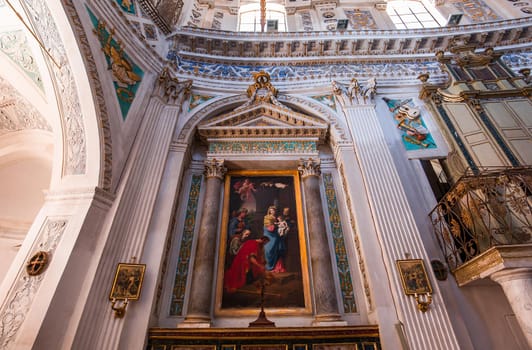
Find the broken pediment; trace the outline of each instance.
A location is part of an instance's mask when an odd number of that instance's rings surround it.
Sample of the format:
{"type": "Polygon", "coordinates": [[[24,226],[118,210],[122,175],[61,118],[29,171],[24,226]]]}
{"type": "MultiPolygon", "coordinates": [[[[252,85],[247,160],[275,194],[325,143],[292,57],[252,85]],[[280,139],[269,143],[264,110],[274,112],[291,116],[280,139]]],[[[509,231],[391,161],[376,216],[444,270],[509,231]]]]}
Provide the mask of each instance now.
{"type": "Polygon", "coordinates": [[[269,82],[269,77],[266,73],[254,75],[256,82],[248,88],[248,100],[241,106],[236,108],[232,111],[202,122],[198,127],[198,133],[203,141],[207,141],[217,139],[238,138],[304,138],[314,140],[318,142],[323,142],[327,134],[328,124],[321,119],[297,112],[281,104],[275,97],[277,92],[269,82]],[[264,93],[257,97],[256,90],[266,90],[270,92],[269,98],[264,98],[264,93]]]}

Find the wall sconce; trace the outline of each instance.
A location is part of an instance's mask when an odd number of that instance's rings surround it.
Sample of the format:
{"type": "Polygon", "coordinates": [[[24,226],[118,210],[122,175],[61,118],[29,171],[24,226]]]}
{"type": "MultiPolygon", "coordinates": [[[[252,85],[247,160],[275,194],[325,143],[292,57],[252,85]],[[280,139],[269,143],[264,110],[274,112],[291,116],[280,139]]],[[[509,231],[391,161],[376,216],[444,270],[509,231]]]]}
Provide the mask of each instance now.
{"type": "Polygon", "coordinates": [[[111,302],[111,308],[114,312],[116,317],[121,318],[124,316],[129,301],[139,299],[143,281],[146,265],[144,264],[123,263],[119,263],[117,267],[111,291],[109,298],[111,302]]]}
{"type": "Polygon", "coordinates": [[[401,278],[403,288],[406,295],[414,295],[418,310],[425,312],[428,310],[429,306],[432,302],[432,288],[422,259],[408,259],[406,260],[397,260],[396,262],[401,278]]]}

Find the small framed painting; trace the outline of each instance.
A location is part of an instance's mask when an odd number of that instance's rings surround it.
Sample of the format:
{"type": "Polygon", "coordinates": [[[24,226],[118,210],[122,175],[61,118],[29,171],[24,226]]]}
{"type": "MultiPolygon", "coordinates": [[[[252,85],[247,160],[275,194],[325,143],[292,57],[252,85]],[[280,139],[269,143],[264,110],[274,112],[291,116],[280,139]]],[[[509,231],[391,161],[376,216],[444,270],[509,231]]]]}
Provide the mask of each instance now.
{"type": "Polygon", "coordinates": [[[398,260],[396,261],[405,294],[410,295],[432,293],[432,288],[422,259],[409,259],[407,260],[398,260]]]}
{"type": "Polygon", "coordinates": [[[139,299],[143,281],[146,266],[145,264],[141,264],[119,263],[115,275],[109,299],[112,300],[137,300],[139,299]]]}

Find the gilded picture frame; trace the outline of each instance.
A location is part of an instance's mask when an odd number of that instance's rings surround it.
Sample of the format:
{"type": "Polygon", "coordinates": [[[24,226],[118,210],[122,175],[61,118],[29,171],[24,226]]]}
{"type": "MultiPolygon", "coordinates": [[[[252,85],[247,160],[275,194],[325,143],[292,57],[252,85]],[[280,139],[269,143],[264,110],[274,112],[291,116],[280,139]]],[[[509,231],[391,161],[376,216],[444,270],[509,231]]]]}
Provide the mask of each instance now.
{"type": "Polygon", "coordinates": [[[432,287],[425,268],[424,261],[421,259],[409,259],[405,260],[397,260],[396,263],[400,275],[403,288],[406,295],[411,295],[432,293],[432,287]]]}
{"type": "Polygon", "coordinates": [[[146,265],[144,264],[122,263],[118,263],[114,279],[109,298],[111,300],[138,300],[140,297],[142,286],[146,265]]]}
{"type": "Polygon", "coordinates": [[[309,285],[307,245],[303,217],[299,176],[297,170],[246,171],[241,170],[228,172],[225,178],[224,195],[220,233],[216,290],[215,315],[220,316],[256,316],[261,308],[261,284],[264,284],[264,307],[267,314],[298,315],[311,313],[311,303],[309,285]],[[249,262],[249,256],[259,256],[259,264],[264,270],[250,265],[241,267],[249,262]],[[259,240],[268,235],[268,241],[259,240]],[[235,250],[235,243],[240,246],[235,250]],[[246,228],[249,232],[242,234],[246,228]]]}

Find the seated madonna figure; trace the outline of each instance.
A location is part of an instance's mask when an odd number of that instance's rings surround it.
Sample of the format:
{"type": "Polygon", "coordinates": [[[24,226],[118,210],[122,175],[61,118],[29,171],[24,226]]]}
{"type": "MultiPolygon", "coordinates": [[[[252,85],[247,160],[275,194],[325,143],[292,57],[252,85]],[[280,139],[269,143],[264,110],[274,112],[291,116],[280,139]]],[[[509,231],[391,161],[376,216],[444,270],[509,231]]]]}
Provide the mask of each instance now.
{"type": "Polygon", "coordinates": [[[225,271],[224,278],[224,290],[229,293],[234,293],[240,288],[255,281],[265,273],[264,244],[268,242],[268,238],[263,236],[262,238],[245,241],[241,246],[233,260],[230,267],[225,271]]]}
{"type": "Polygon", "coordinates": [[[266,270],[273,272],[285,272],[286,270],[284,266],[283,258],[286,252],[286,245],[283,237],[279,236],[279,222],[276,214],[278,209],[273,205],[268,208],[268,210],[264,218],[264,222],[263,235],[269,238],[269,242],[265,244],[266,270]]]}

